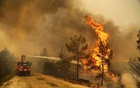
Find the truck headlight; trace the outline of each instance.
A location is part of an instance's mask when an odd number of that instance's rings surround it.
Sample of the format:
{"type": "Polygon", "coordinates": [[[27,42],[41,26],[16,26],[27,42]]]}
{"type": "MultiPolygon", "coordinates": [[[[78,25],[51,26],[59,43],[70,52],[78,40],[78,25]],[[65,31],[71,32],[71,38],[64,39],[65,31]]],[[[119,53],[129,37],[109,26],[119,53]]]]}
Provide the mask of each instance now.
{"type": "Polygon", "coordinates": [[[24,66],[19,67],[22,69],[23,67],[24,66]]]}

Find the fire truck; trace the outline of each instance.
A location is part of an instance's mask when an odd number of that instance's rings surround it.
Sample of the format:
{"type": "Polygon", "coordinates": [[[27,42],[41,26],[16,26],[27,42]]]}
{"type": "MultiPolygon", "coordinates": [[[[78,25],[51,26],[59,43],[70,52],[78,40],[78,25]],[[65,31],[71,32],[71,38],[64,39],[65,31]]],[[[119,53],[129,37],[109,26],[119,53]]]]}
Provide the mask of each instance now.
{"type": "Polygon", "coordinates": [[[31,68],[32,63],[28,61],[26,61],[25,57],[27,56],[23,55],[21,57],[21,61],[19,62],[17,62],[16,69],[16,75],[20,76],[21,75],[26,75],[30,76],[31,68]]]}

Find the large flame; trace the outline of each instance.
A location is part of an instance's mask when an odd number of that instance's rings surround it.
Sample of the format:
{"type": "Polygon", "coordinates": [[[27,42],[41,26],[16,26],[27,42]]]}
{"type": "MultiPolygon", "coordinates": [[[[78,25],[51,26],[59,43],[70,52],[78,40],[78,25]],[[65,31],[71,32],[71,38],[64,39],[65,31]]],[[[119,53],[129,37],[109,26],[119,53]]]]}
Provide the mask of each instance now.
{"type": "MultiPolygon", "coordinates": [[[[88,60],[88,65],[95,66],[100,68],[101,71],[103,66],[105,72],[106,72],[108,71],[109,61],[110,56],[111,52],[111,51],[108,46],[108,39],[109,35],[105,32],[104,31],[104,26],[101,24],[97,23],[91,19],[91,17],[86,15],[85,17],[86,21],[87,24],[90,25],[91,25],[95,32],[98,39],[97,40],[94,47],[90,50],[92,50],[92,54],[90,58],[88,60]]],[[[85,64],[85,61],[84,62],[85,64]]]]}

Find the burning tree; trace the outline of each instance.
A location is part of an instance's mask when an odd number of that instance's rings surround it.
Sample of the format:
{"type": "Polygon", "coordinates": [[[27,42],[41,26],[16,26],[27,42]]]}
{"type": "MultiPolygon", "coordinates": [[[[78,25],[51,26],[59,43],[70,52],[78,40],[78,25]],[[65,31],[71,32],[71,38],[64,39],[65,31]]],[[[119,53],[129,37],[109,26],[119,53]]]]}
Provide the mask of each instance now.
{"type": "Polygon", "coordinates": [[[92,50],[91,48],[92,52],[91,57],[88,59],[88,63],[87,64],[92,66],[93,67],[97,67],[101,70],[102,74],[102,80],[101,85],[103,85],[103,79],[104,75],[103,77],[104,72],[107,72],[108,70],[109,65],[110,67],[110,59],[112,58],[112,54],[113,54],[111,49],[109,48],[108,39],[109,35],[105,32],[104,31],[103,25],[101,24],[99,24],[93,21],[90,16],[85,16],[86,22],[88,25],[91,25],[95,32],[98,39],[97,40],[95,44],[95,46],[93,46],[92,50]]]}
{"type": "Polygon", "coordinates": [[[85,50],[87,49],[88,45],[87,43],[86,45],[86,40],[82,35],[78,36],[76,35],[72,37],[70,37],[70,42],[65,44],[67,48],[68,51],[73,53],[76,57],[77,63],[77,81],[79,78],[79,58],[83,57],[85,54],[85,50]]]}

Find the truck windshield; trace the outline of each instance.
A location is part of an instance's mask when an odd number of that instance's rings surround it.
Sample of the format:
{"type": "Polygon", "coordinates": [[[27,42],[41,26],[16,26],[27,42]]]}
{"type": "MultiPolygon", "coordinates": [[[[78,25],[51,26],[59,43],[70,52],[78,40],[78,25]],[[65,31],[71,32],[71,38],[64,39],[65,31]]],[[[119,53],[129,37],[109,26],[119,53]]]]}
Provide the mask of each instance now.
{"type": "Polygon", "coordinates": [[[23,66],[29,66],[30,65],[29,62],[19,62],[18,65],[23,66]]]}
{"type": "Polygon", "coordinates": [[[29,66],[29,63],[28,62],[24,63],[23,61],[22,65],[25,66],[29,66]]]}

